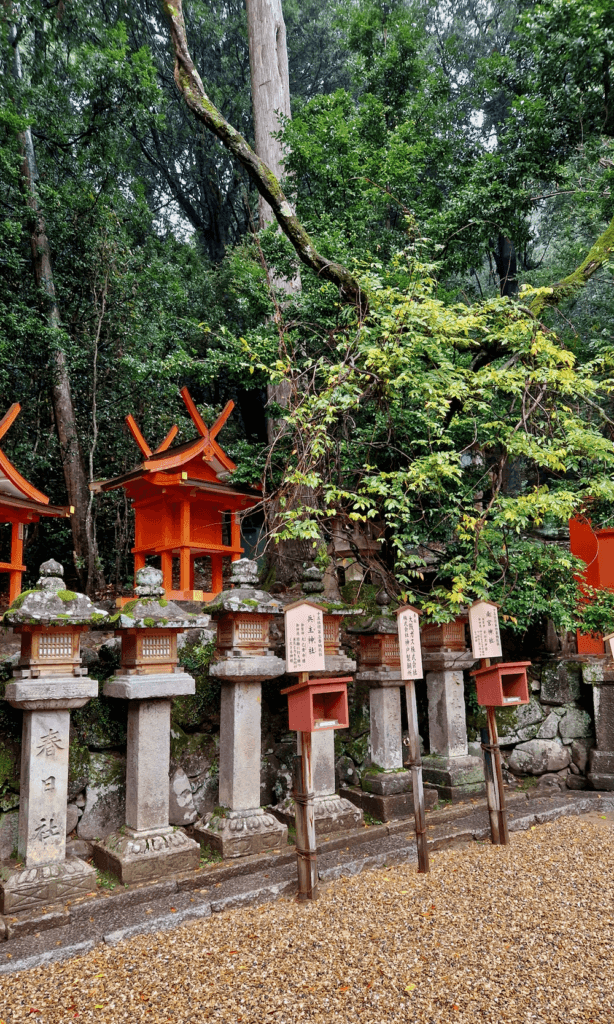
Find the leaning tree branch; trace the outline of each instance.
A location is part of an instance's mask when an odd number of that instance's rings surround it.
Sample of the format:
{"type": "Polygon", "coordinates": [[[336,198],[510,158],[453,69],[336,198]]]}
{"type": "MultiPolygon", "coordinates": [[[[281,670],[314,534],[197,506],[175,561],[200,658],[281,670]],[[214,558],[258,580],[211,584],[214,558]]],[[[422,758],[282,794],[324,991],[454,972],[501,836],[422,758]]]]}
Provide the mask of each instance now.
{"type": "Polygon", "coordinates": [[[555,306],[564,299],[569,298],[586,285],[590,279],[605,263],[614,258],[614,217],[606,229],[593,245],[583,262],[568,276],[551,286],[549,290],[539,293],[530,304],[530,312],[538,318],[547,306],[555,306]]]}
{"type": "Polygon", "coordinates": [[[223,143],[246,170],[261,196],[269,203],[284,234],[288,237],[301,261],[319,276],[337,285],[344,299],[356,305],[360,314],[365,312],[366,300],[357,281],[347,268],[324,258],[316,249],[312,240],[294,213],[276,177],[269,168],[256,154],[241,135],[224,117],[207,96],[201,79],[194,65],[188,48],[181,0],[161,0],[163,10],[168,20],[175,59],[175,81],[191,113],[223,143]]]}

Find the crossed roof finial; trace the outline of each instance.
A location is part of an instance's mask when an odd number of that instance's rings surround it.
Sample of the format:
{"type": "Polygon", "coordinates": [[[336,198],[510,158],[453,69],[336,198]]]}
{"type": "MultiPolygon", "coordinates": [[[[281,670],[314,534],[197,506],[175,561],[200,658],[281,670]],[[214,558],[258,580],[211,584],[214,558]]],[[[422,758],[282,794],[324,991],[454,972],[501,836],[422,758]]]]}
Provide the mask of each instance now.
{"type": "MultiPolygon", "coordinates": [[[[210,429],[205,423],[189,393],[188,388],[184,386],[180,393],[192,420],[198,432],[205,441],[203,456],[207,459],[213,458],[214,450],[212,443],[228,418],[234,407],[234,403],[232,400],[227,403],[222,412],[210,429]]],[[[153,452],[145,439],[131,413],[125,420],[143,456],[148,459],[167,450],[178,432],[178,427],[174,424],[162,442],[153,452]]],[[[11,409],[0,423],[0,432],[5,421],[10,414],[11,409]]],[[[16,411],[6,430],[17,414],[19,406],[16,411]]]]}

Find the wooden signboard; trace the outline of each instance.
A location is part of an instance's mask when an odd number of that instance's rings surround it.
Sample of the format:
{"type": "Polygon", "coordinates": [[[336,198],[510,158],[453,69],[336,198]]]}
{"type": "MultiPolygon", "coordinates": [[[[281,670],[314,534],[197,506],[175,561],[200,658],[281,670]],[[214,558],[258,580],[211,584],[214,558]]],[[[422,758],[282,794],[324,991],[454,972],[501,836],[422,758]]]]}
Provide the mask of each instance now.
{"type": "Polygon", "coordinates": [[[614,633],[607,635],[603,637],[606,647],[606,653],[610,655],[610,657],[614,657],[614,633]]]}
{"type": "Polygon", "coordinates": [[[325,670],[323,614],[322,609],[315,603],[308,601],[300,601],[285,607],[286,671],[290,673],[299,673],[325,670]]]}
{"type": "Polygon", "coordinates": [[[502,651],[500,635],[497,604],[485,601],[477,601],[469,609],[469,621],[473,654],[475,658],[484,659],[502,656],[502,651]]]}
{"type": "Polygon", "coordinates": [[[399,645],[401,669],[401,679],[406,680],[422,679],[423,674],[420,639],[419,612],[414,607],[407,605],[397,610],[399,645]]]}

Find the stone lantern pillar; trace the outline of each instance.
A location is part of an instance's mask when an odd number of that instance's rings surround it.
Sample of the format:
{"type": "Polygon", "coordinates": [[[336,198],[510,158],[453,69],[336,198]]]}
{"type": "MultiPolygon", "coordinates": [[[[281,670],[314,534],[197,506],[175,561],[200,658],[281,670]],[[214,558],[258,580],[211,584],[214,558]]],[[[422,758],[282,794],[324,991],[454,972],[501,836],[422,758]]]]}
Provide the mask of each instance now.
{"type": "Polygon", "coordinates": [[[464,695],[464,670],[472,667],[475,662],[472,652],[467,649],[465,639],[465,619],[459,617],[453,622],[442,625],[428,625],[422,628],[421,638],[423,662],[426,674],[429,714],[429,754],[423,758],[423,775],[425,783],[436,786],[440,797],[455,802],[483,793],[485,789],[483,764],[482,759],[468,754],[466,715],[464,695]]]}
{"type": "MultiPolygon", "coordinates": [[[[583,681],[593,685],[593,695],[595,730],[595,745],[588,754],[588,770],[587,777],[594,790],[614,791],[614,663],[609,656],[605,661],[595,659],[582,665],[583,681]]],[[[581,741],[575,741],[572,745],[572,757],[575,763],[580,762],[581,769],[586,768],[586,749],[581,741]]],[[[610,644],[606,644],[607,651],[610,644]]]]}
{"type": "Polygon", "coordinates": [[[0,911],[5,914],[14,914],[50,906],[88,893],[96,886],[95,869],[76,857],[65,858],[69,747],[70,709],[81,707],[98,694],[98,682],[89,679],[80,659],[80,634],[89,627],[107,622],[106,612],[96,608],[86,596],[65,589],[62,566],[53,559],[41,564],[37,588],[19,595],[4,617],[21,637],[21,657],[13,672],[14,680],[6,686],[5,698],[12,706],[23,710],[23,721],[18,853],[23,868],[8,869],[0,878],[0,911]]]}
{"type": "MultiPolygon", "coordinates": [[[[361,827],[363,821],[363,811],[336,792],[335,761],[335,730],[321,730],[313,733],[311,740],[315,826],[317,834],[322,834],[361,827]]],[[[309,672],[311,678],[354,674],[357,662],[347,657],[341,645],[341,622],[348,616],[361,613],[361,611],[328,602],[323,608],[325,670],[309,672]]],[[[324,591],[323,574],[314,564],[304,569],[302,587],[307,598],[318,602],[318,595],[324,591]]],[[[288,797],[274,809],[279,818],[288,824],[295,825],[294,800],[288,797]]]]}
{"type": "Polygon", "coordinates": [[[181,830],[169,824],[169,782],[171,703],[174,697],[195,694],[195,680],[178,666],[177,633],[200,624],[198,617],[187,615],[176,604],[163,600],[162,571],[147,567],[137,571],[136,599],[123,606],[118,616],[115,633],[122,638],[121,665],[116,674],[104,684],[104,695],[128,700],[127,776],[126,781],[126,822],[124,827],[93,847],[96,865],[117,875],[123,883],[149,881],[170,873],[198,868],[200,861],[200,847],[181,830]]]}
{"type": "Polygon", "coordinates": [[[194,834],[201,842],[221,852],[224,859],[266,852],[283,852],[287,841],[287,827],[260,807],[261,747],[261,681],[283,676],[286,662],[272,654],[269,631],[274,618],[282,614],[283,606],[275,597],[256,588],[258,580],[257,563],[242,558],[231,565],[231,583],[233,588],[218,595],[207,609],[217,624],[217,660],[210,666],[210,675],[222,680],[220,737],[219,792],[220,808],[205,815],[194,827],[194,834]]]}
{"type": "MultiPolygon", "coordinates": [[[[413,812],[411,772],[403,768],[402,720],[401,715],[401,689],[404,685],[401,675],[397,620],[386,614],[384,607],[384,615],[371,620],[361,627],[351,627],[350,631],[360,636],[359,665],[356,681],[368,684],[370,691],[370,754],[373,767],[362,772],[361,785],[363,792],[353,791],[350,798],[360,800],[360,806],[375,818],[384,821],[411,816],[413,812]]],[[[427,807],[437,802],[437,792],[428,789],[425,793],[427,807]]],[[[384,595],[377,601],[383,605],[389,601],[388,595],[384,595]]]]}

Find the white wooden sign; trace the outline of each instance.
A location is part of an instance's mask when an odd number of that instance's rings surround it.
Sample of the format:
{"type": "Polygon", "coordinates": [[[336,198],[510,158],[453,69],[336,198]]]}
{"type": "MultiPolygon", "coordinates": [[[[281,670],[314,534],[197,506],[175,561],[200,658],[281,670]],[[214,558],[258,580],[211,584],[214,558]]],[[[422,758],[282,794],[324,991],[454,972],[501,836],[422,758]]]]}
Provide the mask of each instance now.
{"type": "Polygon", "coordinates": [[[480,601],[474,603],[469,609],[469,621],[473,654],[475,658],[490,658],[502,656],[502,649],[499,629],[498,610],[495,604],[485,601],[480,601]]]}
{"type": "Polygon", "coordinates": [[[286,669],[289,673],[319,671],[325,670],[323,614],[321,609],[313,603],[307,601],[288,606],[285,610],[286,669]]]}
{"type": "Polygon", "coordinates": [[[611,657],[614,657],[614,633],[604,636],[604,640],[606,647],[606,653],[609,653],[611,657]]]}
{"type": "Polygon", "coordinates": [[[412,680],[421,679],[423,674],[420,639],[419,612],[411,606],[405,606],[397,610],[398,632],[401,667],[401,676],[403,680],[412,680]]]}

